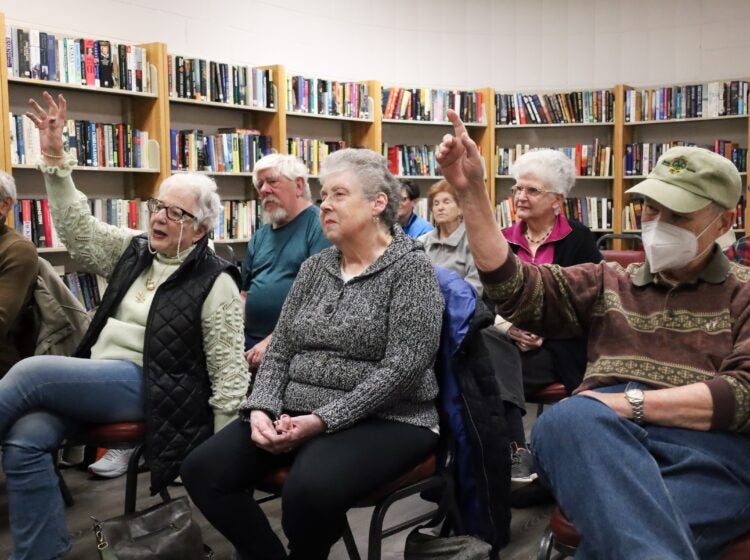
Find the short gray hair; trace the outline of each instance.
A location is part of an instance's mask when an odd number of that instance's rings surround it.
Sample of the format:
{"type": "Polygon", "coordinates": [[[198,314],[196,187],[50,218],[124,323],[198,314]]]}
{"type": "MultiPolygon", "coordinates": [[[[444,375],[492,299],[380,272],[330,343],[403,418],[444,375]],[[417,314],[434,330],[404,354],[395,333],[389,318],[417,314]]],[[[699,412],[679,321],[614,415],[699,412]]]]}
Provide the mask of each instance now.
{"type": "Polygon", "coordinates": [[[365,196],[369,200],[374,200],[380,192],[386,194],[388,201],[380,217],[384,225],[389,231],[396,222],[400,200],[402,184],[392,175],[387,166],[387,160],[381,155],[368,149],[358,149],[349,148],[335,151],[323,162],[320,174],[320,180],[323,185],[329,177],[340,172],[349,172],[356,176],[365,196]]]}
{"type": "Polygon", "coordinates": [[[517,181],[522,175],[532,174],[539,178],[548,190],[561,194],[567,197],[575,182],[576,174],[572,160],[559,151],[547,148],[533,149],[519,157],[511,167],[511,173],[517,181]]]}
{"type": "Polygon", "coordinates": [[[4,171],[0,171],[0,199],[11,198],[11,202],[14,203],[17,201],[17,191],[15,181],[13,177],[4,171]]]}
{"type": "Polygon", "coordinates": [[[308,181],[308,170],[305,164],[298,158],[292,155],[287,155],[274,153],[265,156],[255,163],[253,169],[253,185],[258,189],[258,172],[267,169],[272,169],[277,173],[292,181],[296,181],[297,178],[302,178],[304,182],[304,190],[303,195],[305,199],[311,200],[311,193],[308,181]]]}
{"type": "Polygon", "coordinates": [[[216,228],[221,209],[221,202],[217,190],[216,182],[210,177],[204,174],[192,173],[181,173],[173,175],[162,182],[159,188],[159,198],[169,189],[176,186],[188,187],[194,194],[196,198],[197,208],[195,215],[194,229],[196,230],[201,226],[205,226],[210,233],[216,228]]]}

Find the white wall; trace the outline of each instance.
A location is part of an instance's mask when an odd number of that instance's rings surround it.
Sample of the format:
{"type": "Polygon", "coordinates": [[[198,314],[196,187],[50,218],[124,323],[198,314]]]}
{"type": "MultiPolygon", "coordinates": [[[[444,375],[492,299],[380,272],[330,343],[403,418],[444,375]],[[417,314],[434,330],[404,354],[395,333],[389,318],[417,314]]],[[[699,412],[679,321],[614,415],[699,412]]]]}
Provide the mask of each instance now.
{"type": "Polygon", "coordinates": [[[290,72],[344,79],[379,79],[386,85],[420,85],[440,87],[493,87],[503,90],[610,86],[620,82],[636,85],[661,84],[750,76],[750,1],[743,0],[271,0],[67,0],[63,1],[4,0],[0,6],[9,21],[38,28],[138,42],[163,41],[170,51],[220,60],[260,64],[283,63],[290,72]]]}

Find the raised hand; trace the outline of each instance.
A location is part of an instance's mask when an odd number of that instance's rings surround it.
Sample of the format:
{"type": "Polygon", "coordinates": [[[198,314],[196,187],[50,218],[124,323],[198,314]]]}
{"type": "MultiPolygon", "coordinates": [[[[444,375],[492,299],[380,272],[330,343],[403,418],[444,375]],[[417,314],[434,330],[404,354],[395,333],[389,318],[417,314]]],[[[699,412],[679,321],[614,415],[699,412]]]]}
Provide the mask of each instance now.
{"type": "Polygon", "coordinates": [[[66,118],[67,104],[63,94],[58,94],[57,101],[46,91],[42,94],[47,106],[46,111],[33,99],[29,99],[29,105],[32,111],[28,111],[24,114],[34,122],[40,133],[40,145],[42,154],[49,163],[56,164],[60,163],[64,156],[63,134],[66,118]]]}
{"type": "Polygon", "coordinates": [[[469,136],[465,126],[455,111],[448,109],[447,115],[454,128],[454,135],[446,134],[438,148],[436,157],[443,175],[459,192],[466,191],[472,186],[484,191],[484,166],[482,158],[475,143],[469,136]]]}

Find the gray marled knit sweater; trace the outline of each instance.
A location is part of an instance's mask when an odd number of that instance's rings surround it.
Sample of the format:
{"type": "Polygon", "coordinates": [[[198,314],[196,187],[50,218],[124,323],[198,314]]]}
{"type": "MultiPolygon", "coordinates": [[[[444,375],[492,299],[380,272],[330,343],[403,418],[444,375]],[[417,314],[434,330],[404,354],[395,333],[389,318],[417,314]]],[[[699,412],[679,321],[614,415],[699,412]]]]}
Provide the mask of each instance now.
{"type": "Polygon", "coordinates": [[[395,227],[393,241],[382,255],[363,273],[344,284],[340,271],[340,251],[334,247],[325,250],[304,262],[285,302],[270,345],[256,378],[252,394],[242,406],[244,412],[257,408],[276,416],[283,410],[314,413],[323,419],[329,432],[338,431],[370,416],[430,427],[439,423],[434,403],[438,389],[432,366],[438,348],[442,317],[443,301],[433,269],[420,244],[395,227]]]}

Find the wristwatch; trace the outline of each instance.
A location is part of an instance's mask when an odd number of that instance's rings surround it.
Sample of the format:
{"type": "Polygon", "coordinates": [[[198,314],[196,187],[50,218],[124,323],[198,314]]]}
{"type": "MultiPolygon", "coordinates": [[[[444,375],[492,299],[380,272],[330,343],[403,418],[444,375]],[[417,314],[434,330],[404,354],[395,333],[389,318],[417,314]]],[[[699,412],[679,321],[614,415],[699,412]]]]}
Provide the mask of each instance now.
{"type": "Polygon", "coordinates": [[[644,410],[644,400],[645,396],[643,390],[636,388],[625,390],[624,396],[631,406],[632,412],[632,420],[641,426],[645,421],[644,410]]]}

